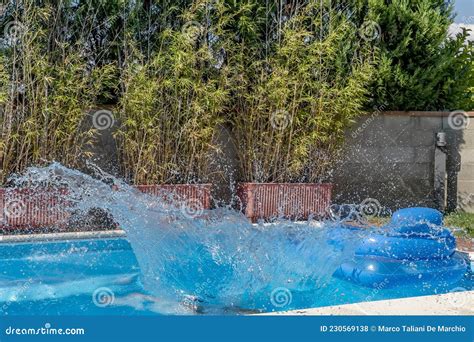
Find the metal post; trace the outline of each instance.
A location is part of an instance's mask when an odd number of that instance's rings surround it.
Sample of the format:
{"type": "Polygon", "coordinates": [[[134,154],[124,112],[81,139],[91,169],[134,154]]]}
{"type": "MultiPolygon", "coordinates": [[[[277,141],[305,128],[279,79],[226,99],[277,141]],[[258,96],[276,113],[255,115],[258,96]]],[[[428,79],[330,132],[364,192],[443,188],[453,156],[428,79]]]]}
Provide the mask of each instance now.
{"type": "Polygon", "coordinates": [[[446,136],[445,132],[438,132],[436,135],[435,158],[434,161],[434,190],[435,204],[438,210],[444,212],[446,208],[447,196],[447,172],[446,163],[447,159],[446,136]]]}

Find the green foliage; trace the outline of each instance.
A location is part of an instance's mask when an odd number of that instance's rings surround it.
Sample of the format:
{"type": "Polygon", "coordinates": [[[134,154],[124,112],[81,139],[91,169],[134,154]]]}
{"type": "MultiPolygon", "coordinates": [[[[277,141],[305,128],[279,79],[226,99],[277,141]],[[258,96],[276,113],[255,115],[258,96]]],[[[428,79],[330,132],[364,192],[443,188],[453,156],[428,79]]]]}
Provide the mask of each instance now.
{"type": "Polygon", "coordinates": [[[235,99],[229,116],[237,142],[242,175],[244,181],[269,182],[319,181],[326,175],[346,129],[358,115],[362,114],[368,91],[367,86],[373,72],[373,62],[370,48],[358,39],[356,32],[346,19],[330,9],[307,5],[288,21],[276,23],[276,38],[259,41],[258,45],[265,46],[269,52],[258,60],[255,56],[258,47],[239,46],[235,51],[228,51],[235,73],[232,78],[232,88],[235,92],[235,99]],[[328,26],[323,20],[328,14],[332,17],[328,26]]]}
{"type": "Polygon", "coordinates": [[[358,21],[364,20],[375,22],[379,29],[379,36],[371,42],[380,50],[380,62],[371,88],[373,93],[373,105],[387,104],[388,110],[455,110],[459,109],[470,110],[474,108],[474,99],[472,89],[474,85],[473,71],[474,55],[473,44],[466,41],[467,31],[454,37],[448,37],[448,30],[453,21],[452,6],[446,4],[446,0],[369,0],[365,1],[355,0],[353,2],[366,5],[357,7],[353,20],[358,21]]]}
{"type": "Polygon", "coordinates": [[[216,126],[222,121],[219,114],[223,111],[228,95],[221,76],[207,77],[207,66],[214,62],[206,45],[197,48],[195,40],[184,31],[168,29],[159,34],[160,49],[148,59],[139,55],[131,57],[124,71],[122,81],[124,91],[120,103],[122,124],[117,133],[117,137],[120,144],[125,176],[135,184],[173,182],[187,182],[204,179],[208,153],[212,150],[212,140],[216,126]]]}
{"type": "Polygon", "coordinates": [[[367,109],[374,106],[394,110],[449,110],[474,108],[474,44],[466,41],[467,31],[449,39],[448,28],[452,21],[452,8],[442,0],[313,0],[307,1],[221,0],[138,1],[112,0],[10,1],[0,22],[1,33],[13,22],[25,28],[15,40],[5,36],[0,39],[0,99],[1,119],[0,160],[3,172],[0,179],[31,164],[38,164],[55,159],[67,165],[77,166],[82,157],[90,157],[88,146],[94,143],[97,132],[86,125],[89,110],[98,102],[116,104],[118,108],[116,137],[120,151],[122,172],[133,183],[189,182],[206,180],[208,155],[217,151],[214,142],[215,129],[222,124],[230,126],[236,144],[240,166],[240,180],[264,182],[320,181],[326,177],[348,126],[367,109]]]}
{"type": "Polygon", "coordinates": [[[1,132],[0,141],[0,161],[2,168],[0,179],[2,183],[11,172],[18,172],[30,165],[56,160],[70,166],[77,166],[82,157],[91,157],[84,147],[93,142],[95,130],[84,126],[87,110],[94,105],[99,94],[103,94],[103,86],[110,86],[114,68],[111,64],[100,67],[90,67],[86,57],[82,55],[83,47],[80,42],[68,42],[65,33],[60,30],[60,23],[65,13],[50,6],[38,7],[26,2],[23,7],[15,9],[2,37],[0,79],[2,90],[0,94],[2,114],[0,121],[1,132]]]}
{"type": "Polygon", "coordinates": [[[461,233],[465,233],[468,237],[474,237],[474,213],[455,212],[445,216],[444,220],[444,224],[448,227],[456,229],[462,229],[461,233]]]}

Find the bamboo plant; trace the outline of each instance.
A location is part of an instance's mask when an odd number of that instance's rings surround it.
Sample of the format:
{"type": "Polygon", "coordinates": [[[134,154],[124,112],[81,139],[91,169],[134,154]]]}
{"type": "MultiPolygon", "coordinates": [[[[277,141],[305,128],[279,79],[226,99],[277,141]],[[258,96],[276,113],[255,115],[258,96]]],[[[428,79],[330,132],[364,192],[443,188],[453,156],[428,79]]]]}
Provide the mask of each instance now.
{"type": "Polygon", "coordinates": [[[36,6],[30,1],[15,3],[6,22],[0,43],[1,55],[0,81],[2,90],[0,100],[2,115],[0,119],[0,159],[1,167],[0,182],[4,182],[9,174],[22,171],[27,166],[41,164],[55,160],[69,166],[76,167],[81,159],[91,157],[85,147],[93,143],[96,132],[96,128],[85,125],[89,109],[93,107],[99,94],[103,94],[103,87],[111,82],[114,66],[110,65],[99,67],[89,65],[87,57],[82,54],[84,41],[78,40],[72,41],[62,25],[67,26],[68,14],[67,7],[36,6]]]}
{"type": "Polygon", "coordinates": [[[264,22],[264,34],[258,33],[258,27],[253,30],[264,50],[257,46],[250,49],[247,45],[242,44],[232,51],[231,62],[235,71],[232,86],[236,93],[229,116],[238,148],[242,180],[249,182],[313,182],[323,180],[327,175],[344,134],[344,130],[352,123],[354,118],[363,113],[368,94],[368,84],[373,72],[375,51],[357,35],[357,30],[341,13],[313,2],[289,9],[265,7],[265,13],[275,11],[274,20],[264,22]]]}
{"type": "Polygon", "coordinates": [[[205,180],[208,157],[216,148],[213,144],[213,138],[216,128],[223,120],[221,115],[228,100],[228,95],[223,74],[212,73],[213,56],[209,52],[209,44],[203,39],[205,27],[194,20],[194,13],[182,13],[189,18],[180,27],[164,29],[158,36],[157,50],[151,54],[144,54],[137,48],[138,43],[131,38],[127,43],[127,55],[121,80],[120,119],[121,124],[116,135],[120,147],[123,171],[126,178],[136,184],[178,183],[196,182],[205,180]],[[191,23],[192,27],[186,27],[187,23],[191,23]]]}

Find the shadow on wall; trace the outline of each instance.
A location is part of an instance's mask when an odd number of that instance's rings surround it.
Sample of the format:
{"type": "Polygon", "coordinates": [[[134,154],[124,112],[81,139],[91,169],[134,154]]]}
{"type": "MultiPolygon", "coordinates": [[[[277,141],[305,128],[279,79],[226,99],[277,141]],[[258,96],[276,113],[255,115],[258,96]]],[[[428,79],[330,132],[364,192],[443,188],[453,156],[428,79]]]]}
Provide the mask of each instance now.
{"type": "MultiPolygon", "coordinates": [[[[106,106],[104,105],[99,108],[91,109],[88,114],[84,123],[84,130],[88,130],[93,127],[97,130],[97,137],[94,144],[91,146],[84,146],[84,150],[93,156],[90,161],[106,172],[114,176],[120,176],[119,158],[118,153],[117,146],[114,135],[120,123],[118,120],[116,111],[113,106],[106,106]]],[[[80,171],[87,173],[91,170],[85,162],[80,168],[79,166],[80,171]]]]}
{"type": "Polygon", "coordinates": [[[212,197],[215,202],[214,205],[219,206],[223,204],[231,203],[235,201],[236,185],[236,181],[240,179],[239,170],[239,163],[237,155],[237,148],[234,142],[230,128],[225,125],[221,125],[217,128],[213,143],[218,148],[209,156],[207,170],[208,168],[208,181],[213,184],[212,191],[212,197]]]}
{"type": "Polygon", "coordinates": [[[452,129],[448,131],[448,138],[454,142],[448,152],[448,210],[460,209],[462,211],[474,213],[474,112],[469,112],[467,118],[464,122],[460,120],[451,123],[446,117],[443,121],[448,125],[459,124],[463,129],[452,129]]]}

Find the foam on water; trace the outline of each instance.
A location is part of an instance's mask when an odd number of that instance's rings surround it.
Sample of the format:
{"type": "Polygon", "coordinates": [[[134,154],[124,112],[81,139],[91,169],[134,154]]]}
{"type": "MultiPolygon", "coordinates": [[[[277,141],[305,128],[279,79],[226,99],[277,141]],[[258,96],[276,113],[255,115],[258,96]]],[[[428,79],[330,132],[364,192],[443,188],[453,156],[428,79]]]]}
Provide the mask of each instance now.
{"type": "MultiPolygon", "coordinates": [[[[250,308],[261,307],[274,300],[275,289],[284,289],[288,291],[317,291],[328,283],[335,269],[345,260],[352,258],[356,243],[331,244],[331,223],[316,227],[308,223],[300,224],[284,221],[267,226],[250,224],[242,214],[227,207],[205,211],[198,217],[192,217],[185,211],[155,197],[144,194],[120,180],[98,171],[93,177],[65,167],[56,162],[47,167],[27,169],[23,175],[10,179],[15,186],[41,189],[50,186],[68,189],[65,199],[73,204],[72,208],[86,212],[94,208],[100,208],[112,214],[117,222],[126,232],[141,269],[141,281],[147,292],[167,303],[167,312],[182,312],[183,304],[191,298],[197,298],[201,306],[250,308]],[[111,184],[119,189],[112,192],[111,184]]],[[[360,239],[356,234],[349,234],[341,239],[360,239]]]]}

